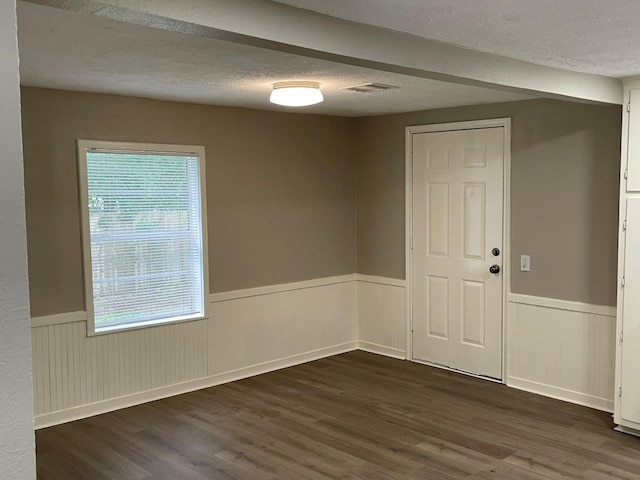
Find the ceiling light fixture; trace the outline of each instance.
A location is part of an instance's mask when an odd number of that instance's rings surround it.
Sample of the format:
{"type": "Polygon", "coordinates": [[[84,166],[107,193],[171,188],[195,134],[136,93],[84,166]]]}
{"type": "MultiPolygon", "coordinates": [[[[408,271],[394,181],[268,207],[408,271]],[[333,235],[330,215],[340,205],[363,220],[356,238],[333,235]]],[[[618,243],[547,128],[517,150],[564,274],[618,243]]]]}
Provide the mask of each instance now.
{"type": "Polygon", "coordinates": [[[279,105],[291,107],[299,107],[312,105],[320,103],[324,100],[322,93],[319,88],[319,82],[303,81],[292,81],[288,82],[280,82],[273,84],[273,90],[270,97],[270,102],[279,105]]]}

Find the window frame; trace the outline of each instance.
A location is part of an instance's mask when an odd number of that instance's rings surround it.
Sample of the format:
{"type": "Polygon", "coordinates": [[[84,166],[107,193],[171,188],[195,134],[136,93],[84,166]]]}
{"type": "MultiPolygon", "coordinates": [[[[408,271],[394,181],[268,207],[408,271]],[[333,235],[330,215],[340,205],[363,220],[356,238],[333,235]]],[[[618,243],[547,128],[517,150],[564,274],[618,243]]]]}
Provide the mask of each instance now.
{"type": "Polygon", "coordinates": [[[206,173],[205,146],[125,142],[77,139],[77,156],[82,252],[84,296],[85,309],[87,313],[87,336],[93,336],[193,321],[199,321],[209,318],[209,277],[206,173]],[[200,210],[202,253],[203,299],[203,315],[194,317],[174,319],[159,319],[112,326],[96,330],[95,320],[93,286],[93,272],[91,246],[87,160],[87,154],[88,150],[101,150],[114,153],[173,154],[192,154],[198,158],[198,167],[200,194],[200,210]]]}

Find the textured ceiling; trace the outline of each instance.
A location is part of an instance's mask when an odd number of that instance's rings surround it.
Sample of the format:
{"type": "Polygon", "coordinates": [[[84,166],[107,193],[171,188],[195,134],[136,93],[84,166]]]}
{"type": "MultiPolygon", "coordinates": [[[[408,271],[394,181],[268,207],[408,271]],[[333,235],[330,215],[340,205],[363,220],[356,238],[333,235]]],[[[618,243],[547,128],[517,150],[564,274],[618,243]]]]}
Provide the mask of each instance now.
{"type": "Polygon", "coordinates": [[[636,0],[377,0],[275,0],[281,3],[348,20],[405,32],[436,40],[547,66],[615,77],[626,77],[640,74],[640,1],[636,0]]]}
{"type": "Polygon", "coordinates": [[[92,92],[109,93],[186,102],[279,110],[284,108],[269,104],[268,99],[273,82],[299,79],[320,81],[326,100],[323,104],[295,110],[323,114],[359,116],[528,99],[533,97],[521,94],[435,81],[373,70],[206,38],[121,23],[98,17],[26,3],[19,3],[18,15],[21,81],[23,85],[92,92]],[[401,87],[390,91],[368,94],[359,94],[339,89],[367,82],[378,82],[401,87]]]}

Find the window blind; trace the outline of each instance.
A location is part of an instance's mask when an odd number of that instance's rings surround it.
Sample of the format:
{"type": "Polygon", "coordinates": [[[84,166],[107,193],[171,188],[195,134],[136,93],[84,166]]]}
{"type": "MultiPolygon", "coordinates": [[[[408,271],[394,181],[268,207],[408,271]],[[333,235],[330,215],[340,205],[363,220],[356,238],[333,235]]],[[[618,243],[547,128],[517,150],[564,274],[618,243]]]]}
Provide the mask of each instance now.
{"type": "Polygon", "coordinates": [[[170,321],[204,316],[204,290],[200,177],[198,156],[184,154],[87,150],[86,157],[94,323],[96,331],[122,326],[165,320],[170,321]]]}

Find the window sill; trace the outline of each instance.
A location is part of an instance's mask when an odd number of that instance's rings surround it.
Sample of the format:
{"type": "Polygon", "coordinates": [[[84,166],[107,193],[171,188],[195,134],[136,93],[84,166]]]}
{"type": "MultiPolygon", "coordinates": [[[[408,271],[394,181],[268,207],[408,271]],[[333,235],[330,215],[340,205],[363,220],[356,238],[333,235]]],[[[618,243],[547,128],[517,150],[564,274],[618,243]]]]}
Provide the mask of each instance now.
{"type": "Polygon", "coordinates": [[[178,318],[170,320],[153,320],[145,322],[138,322],[130,324],[125,324],[109,327],[105,327],[98,330],[89,331],[89,321],[87,327],[87,337],[99,336],[116,333],[122,333],[130,331],[171,325],[182,323],[201,321],[210,319],[208,315],[203,316],[199,316],[182,318],[178,318]]]}

